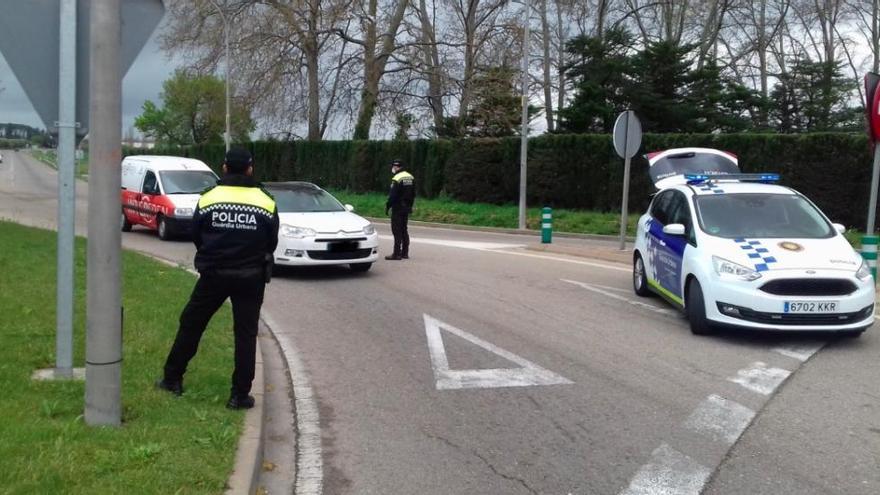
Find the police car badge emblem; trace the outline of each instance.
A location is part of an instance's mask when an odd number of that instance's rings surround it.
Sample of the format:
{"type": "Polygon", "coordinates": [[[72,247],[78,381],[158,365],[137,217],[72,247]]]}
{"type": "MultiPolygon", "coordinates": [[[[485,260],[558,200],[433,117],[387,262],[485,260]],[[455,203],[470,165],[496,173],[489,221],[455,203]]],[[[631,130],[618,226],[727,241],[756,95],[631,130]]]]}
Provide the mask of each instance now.
{"type": "Polygon", "coordinates": [[[788,241],[779,242],[778,246],[783,249],[790,251],[797,252],[803,251],[804,247],[797,243],[788,241]]]}

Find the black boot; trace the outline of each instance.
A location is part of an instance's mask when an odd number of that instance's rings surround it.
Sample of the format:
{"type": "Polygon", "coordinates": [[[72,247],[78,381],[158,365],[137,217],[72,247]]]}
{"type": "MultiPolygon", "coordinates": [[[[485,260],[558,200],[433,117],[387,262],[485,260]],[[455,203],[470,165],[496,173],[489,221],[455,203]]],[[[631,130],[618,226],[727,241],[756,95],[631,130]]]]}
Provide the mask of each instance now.
{"type": "Polygon", "coordinates": [[[227,408],[232,410],[249,409],[253,408],[255,404],[255,400],[253,396],[248,395],[244,396],[240,396],[236,394],[232,394],[226,405],[227,408]]]}
{"type": "Polygon", "coordinates": [[[182,383],[182,380],[168,380],[163,378],[159,380],[155,384],[157,388],[170,392],[176,396],[181,396],[184,391],[182,383]]]}
{"type": "Polygon", "coordinates": [[[385,256],[385,260],[399,260],[403,259],[400,255],[396,254],[392,254],[392,255],[385,256]]]}

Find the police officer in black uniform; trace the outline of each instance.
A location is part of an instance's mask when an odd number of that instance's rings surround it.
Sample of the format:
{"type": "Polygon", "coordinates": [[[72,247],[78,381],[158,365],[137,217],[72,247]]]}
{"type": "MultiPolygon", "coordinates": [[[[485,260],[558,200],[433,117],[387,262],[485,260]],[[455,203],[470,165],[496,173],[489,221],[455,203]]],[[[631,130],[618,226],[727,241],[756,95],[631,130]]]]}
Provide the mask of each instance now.
{"type": "Polygon", "coordinates": [[[195,266],[200,275],[189,301],[181,314],[179,330],[164,367],[164,378],[157,383],[158,387],[178,395],[183,393],[183,377],[189,362],[195,355],[202,335],[210,319],[227,298],[231,299],[233,311],[235,350],[231,395],[226,407],[233,409],[247,409],[254,406],[254,398],[249,395],[255,372],[255,358],[259,316],[266,284],[270,278],[274,251],[278,241],[279,220],[274,199],[253,180],[253,163],[250,153],[241,149],[231,149],[226,155],[223,170],[224,176],[216,186],[204,192],[195,210],[192,227],[194,242],[197,248],[195,266]]]}
{"type": "Polygon", "coordinates": [[[394,239],[394,247],[392,255],[386,256],[385,260],[400,260],[409,258],[409,251],[408,218],[412,211],[415,196],[414,179],[413,175],[406,171],[403,163],[399,160],[392,160],[391,167],[393,176],[385,211],[386,215],[391,211],[391,226],[394,239]]]}

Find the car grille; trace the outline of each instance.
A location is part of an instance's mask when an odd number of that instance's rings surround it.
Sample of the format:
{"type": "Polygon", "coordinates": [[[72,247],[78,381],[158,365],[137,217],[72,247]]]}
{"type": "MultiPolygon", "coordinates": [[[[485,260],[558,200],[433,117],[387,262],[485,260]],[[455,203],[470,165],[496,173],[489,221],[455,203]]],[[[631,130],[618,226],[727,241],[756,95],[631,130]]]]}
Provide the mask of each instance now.
{"type": "MultiPolygon", "coordinates": [[[[827,314],[802,314],[780,313],[770,313],[755,311],[747,308],[737,307],[739,314],[738,318],[747,321],[764,324],[785,326],[786,325],[844,325],[861,321],[872,315],[874,309],[874,305],[870,305],[858,312],[827,314]]],[[[723,312],[721,309],[722,303],[718,303],[719,311],[723,312]]]]}
{"type": "Polygon", "coordinates": [[[785,296],[841,296],[851,294],[857,290],[857,286],[851,280],[843,279],[779,279],[770,281],[760,287],[760,290],[770,294],[785,296]]]}
{"type": "Polygon", "coordinates": [[[372,248],[367,248],[365,249],[358,249],[346,251],[323,251],[313,250],[307,251],[310,258],[316,260],[339,260],[360,259],[369,257],[372,253],[372,248]]]}

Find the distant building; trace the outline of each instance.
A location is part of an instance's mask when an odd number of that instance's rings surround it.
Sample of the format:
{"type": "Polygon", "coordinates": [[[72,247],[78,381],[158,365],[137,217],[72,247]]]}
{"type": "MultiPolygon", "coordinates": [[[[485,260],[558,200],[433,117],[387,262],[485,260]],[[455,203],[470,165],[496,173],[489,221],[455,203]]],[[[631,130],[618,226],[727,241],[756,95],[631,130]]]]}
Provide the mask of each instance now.
{"type": "Polygon", "coordinates": [[[18,139],[29,140],[34,136],[42,136],[47,135],[45,131],[22,124],[6,123],[0,123],[0,138],[7,139],[18,139]]]}

